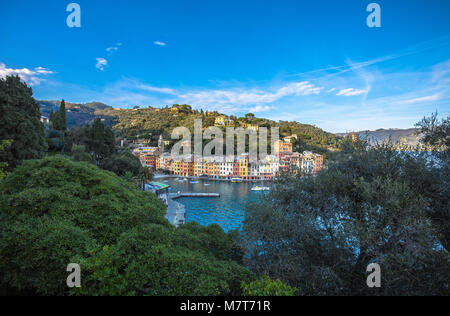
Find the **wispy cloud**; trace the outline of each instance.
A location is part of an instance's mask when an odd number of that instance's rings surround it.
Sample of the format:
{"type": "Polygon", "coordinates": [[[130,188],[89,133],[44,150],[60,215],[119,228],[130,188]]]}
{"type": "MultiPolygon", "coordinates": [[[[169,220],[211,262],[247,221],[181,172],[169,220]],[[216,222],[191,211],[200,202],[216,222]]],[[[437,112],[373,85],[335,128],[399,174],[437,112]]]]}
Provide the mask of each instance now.
{"type": "Polygon", "coordinates": [[[109,46],[106,50],[108,56],[112,56],[114,53],[115,52],[119,50],[119,49],[123,44],[119,42],[120,43],[118,43],[114,46],[110,47],[109,46]]]}
{"type": "Polygon", "coordinates": [[[365,94],[369,91],[367,90],[350,88],[346,89],[344,89],[339,91],[336,95],[339,96],[346,96],[348,97],[353,96],[357,96],[365,94]]]}
{"type": "Polygon", "coordinates": [[[404,105],[419,103],[432,101],[436,101],[441,99],[442,95],[439,93],[436,94],[422,97],[421,97],[409,99],[397,102],[399,103],[397,104],[406,104],[404,105]]]}
{"type": "Polygon", "coordinates": [[[106,66],[108,65],[108,61],[104,58],[96,58],[97,63],[96,64],[96,68],[100,70],[100,71],[104,71],[106,66]]]}
{"type": "Polygon", "coordinates": [[[159,41],[155,41],[154,44],[160,46],[165,46],[168,45],[164,42],[159,41]]]}
{"type": "Polygon", "coordinates": [[[0,77],[3,78],[9,75],[17,75],[23,80],[32,86],[40,84],[41,82],[45,80],[42,76],[54,74],[54,72],[45,68],[41,67],[37,67],[33,69],[23,68],[19,69],[7,68],[5,64],[0,63],[0,77]]]}

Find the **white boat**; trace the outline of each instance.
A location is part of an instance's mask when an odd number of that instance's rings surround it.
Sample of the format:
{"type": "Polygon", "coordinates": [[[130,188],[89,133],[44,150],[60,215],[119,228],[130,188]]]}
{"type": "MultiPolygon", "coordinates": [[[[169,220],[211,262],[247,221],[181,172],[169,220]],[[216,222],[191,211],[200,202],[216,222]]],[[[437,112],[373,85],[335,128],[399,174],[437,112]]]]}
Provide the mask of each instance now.
{"type": "Polygon", "coordinates": [[[200,182],[196,181],[190,181],[191,184],[197,184],[200,182]]]}
{"type": "Polygon", "coordinates": [[[240,178],[232,178],[231,181],[233,183],[241,183],[244,181],[240,178]]]}
{"type": "Polygon", "coordinates": [[[204,186],[210,186],[212,184],[206,183],[205,182],[204,186]]]}
{"type": "Polygon", "coordinates": [[[265,187],[255,186],[250,190],[255,191],[269,191],[270,189],[270,187],[265,187]]]}

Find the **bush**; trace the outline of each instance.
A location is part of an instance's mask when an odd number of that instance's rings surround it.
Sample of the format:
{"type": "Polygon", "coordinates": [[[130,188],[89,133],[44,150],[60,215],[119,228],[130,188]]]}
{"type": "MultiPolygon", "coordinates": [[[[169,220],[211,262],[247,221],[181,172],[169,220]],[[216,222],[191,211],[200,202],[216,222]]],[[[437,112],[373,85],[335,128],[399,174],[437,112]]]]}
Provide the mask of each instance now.
{"type": "Polygon", "coordinates": [[[218,227],[207,228],[190,225],[177,229],[169,224],[164,217],[165,207],[152,193],[139,191],[131,184],[110,172],[104,171],[89,163],[74,161],[58,156],[39,160],[27,161],[6,177],[0,188],[0,270],[0,283],[2,288],[11,288],[22,293],[45,295],[205,295],[239,294],[240,280],[251,280],[252,275],[246,269],[232,261],[233,254],[228,250],[233,249],[223,231],[218,227]],[[78,263],[81,267],[82,288],[69,290],[65,284],[67,276],[66,268],[69,263],[78,263]]]}
{"type": "Polygon", "coordinates": [[[291,287],[280,280],[273,281],[266,275],[262,275],[264,276],[255,281],[248,284],[244,282],[242,286],[244,295],[251,296],[295,296],[297,292],[296,288],[291,287]]]}

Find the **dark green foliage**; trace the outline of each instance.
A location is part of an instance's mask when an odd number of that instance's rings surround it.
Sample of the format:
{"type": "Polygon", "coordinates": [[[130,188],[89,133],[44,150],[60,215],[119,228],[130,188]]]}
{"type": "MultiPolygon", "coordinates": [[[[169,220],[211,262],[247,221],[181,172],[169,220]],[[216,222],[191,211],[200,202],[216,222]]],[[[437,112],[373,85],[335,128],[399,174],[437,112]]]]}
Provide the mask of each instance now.
{"type": "Polygon", "coordinates": [[[73,145],[71,155],[74,161],[77,161],[82,162],[80,161],[87,162],[93,162],[92,157],[89,153],[86,152],[86,149],[84,145],[73,145]]]}
{"type": "Polygon", "coordinates": [[[22,82],[18,76],[8,76],[4,79],[0,79],[0,141],[11,140],[12,142],[8,149],[0,153],[0,161],[8,164],[7,170],[12,170],[24,160],[39,158],[43,157],[47,148],[45,138],[43,125],[40,121],[40,115],[39,106],[32,96],[32,89],[22,82]]]}
{"type": "Polygon", "coordinates": [[[90,130],[90,134],[89,147],[93,153],[95,161],[100,161],[113,153],[115,145],[115,139],[114,132],[110,128],[106,128],[99,117],[94,122],[90,130]]]}
{"type": "Polygon", "coordinates": [[[367,148],[361,143],[348,143],[340,158],[316,177],[286,176],[280,179],[273,190],[258,204],[251,207],[248,211],[243,232],[245,243],[244,249],[248,249],[248,265],[258,274],[266,273],[273,278],[278,278],[299,289],[301,294],[310,295],[418,295],[449,294],[448,281],[450,274],[449,256],[439,235],[439,231],[430,217],[435,206],[433,201],[432,184],[439,185],[434,179],[430,179],[434,168],[425,154],[397,151],[390,144],[367,148]],[[369,263],[379,263],[382,271],[382,288],[370,290],[366,285],[366,268],[369,263]]]}
{"type": "MultiPolygon", "coordinates": [[[[8,163],[6,162],[1,162],[0,160],[0,182],[3,180],[6,175],[7,174],[5,169],[8,167],[8,163]]],[[[4,140],[0,142],[0,153],[4,152],[11,144],[12,142],[8,140],[4,140]]]]}
{"type": "Polygon", "coordinates": [[[69,151],[75,145],[81,145],[85,146],[86,151],[90,153],[97,164],[101,164],[105,158],[110,157],[115,151],[115,135],[111,128],[107,127],[106,128],[100,118],[99,118],[94,121],[93,126],[75,127],[69,131],[66,140],[67,145],[66,146],[69,151]]]}
{"type": "Polygon", "coordinates": [[[66,108],[65,102],[63,99],[60,104],[60,106],[59,110],[55,113],[53,113],[53,109],[50,115],[50,121],[52,124],[54,130],[65,132],[67,129],[66,108]]]}
{"type": "Polygon", "coordinates": [[[41,160],[27,161],[8,176],[0,186],[0,271],[0,287],[14,288],[23,293],[54,295],[202,295],[239,294],[240,281],[251,281],[251,274],[244,268],[231,261],[233,248],[226,234],[218,227],[203,228],[192,224],[176,230],[164,217],[165,207],[153,194],[136,190],[134,186],[110,172],[100,170],[93,164],[72,161],[58,156],[41,160]],[[69,290],[65,284],[67,276],[66,267],[69,263],[80,263],[82,276],[82,288],[69,290]]]}
{"type": "Polygon", "coordinates": [[[103,169],[111,171],[115,173],[120,176],[125,176],[126,173],[129,172],[134,176],[138,176],[141,171],[142,167],[141,163],[139,159],[128,151],[125,151],[120,153],[114,154],[109,157],[105,159],[101,166],[103,169]]]}

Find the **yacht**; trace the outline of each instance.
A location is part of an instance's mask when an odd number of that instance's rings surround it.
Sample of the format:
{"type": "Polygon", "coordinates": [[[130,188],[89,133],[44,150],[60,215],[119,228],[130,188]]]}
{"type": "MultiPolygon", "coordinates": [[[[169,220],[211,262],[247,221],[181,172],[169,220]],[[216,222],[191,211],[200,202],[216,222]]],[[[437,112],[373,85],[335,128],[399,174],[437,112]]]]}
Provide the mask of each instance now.
{"type": "Polygon", "coordinates": [[[255,186],[250,189],[253,191],[269,191],[270,189],[270,187],[265,187],[255,186]]]}

